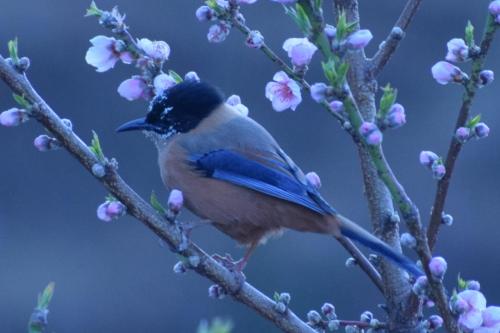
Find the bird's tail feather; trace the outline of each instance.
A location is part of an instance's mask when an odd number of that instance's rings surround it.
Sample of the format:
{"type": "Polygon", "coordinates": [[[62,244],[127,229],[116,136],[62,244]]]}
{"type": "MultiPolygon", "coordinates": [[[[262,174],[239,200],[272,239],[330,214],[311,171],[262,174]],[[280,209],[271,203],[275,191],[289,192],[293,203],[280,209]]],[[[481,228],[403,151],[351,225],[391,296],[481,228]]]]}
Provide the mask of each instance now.
{"type": "Polygon", "coordinates": [[[401,254],[396,252],[388,245],[367,231],[348,219],[340,215],[336,215],[336,217],[340,222],[340,230],[342,235],[360,243],[365,246],[389,259],[408,272],[417,277],[425,274],[422,271],[412,260],[401,254]]]}

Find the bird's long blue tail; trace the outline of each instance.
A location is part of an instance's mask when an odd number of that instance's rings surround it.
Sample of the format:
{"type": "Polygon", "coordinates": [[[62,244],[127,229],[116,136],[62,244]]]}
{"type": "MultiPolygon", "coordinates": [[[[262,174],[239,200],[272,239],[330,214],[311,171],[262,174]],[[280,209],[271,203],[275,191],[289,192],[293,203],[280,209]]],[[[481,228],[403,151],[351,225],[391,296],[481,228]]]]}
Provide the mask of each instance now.
{"type": "Polygon", "coordinates": [[[358,242],[381,255],[389,259],[408,272],[416,277],[424,275],[422,271],[412,260],[401,254],[396,252],[388,245],[353,222],[340,215],[334,216],[341,222],[340,229],[342,235],[350,239],[358,242]]]}

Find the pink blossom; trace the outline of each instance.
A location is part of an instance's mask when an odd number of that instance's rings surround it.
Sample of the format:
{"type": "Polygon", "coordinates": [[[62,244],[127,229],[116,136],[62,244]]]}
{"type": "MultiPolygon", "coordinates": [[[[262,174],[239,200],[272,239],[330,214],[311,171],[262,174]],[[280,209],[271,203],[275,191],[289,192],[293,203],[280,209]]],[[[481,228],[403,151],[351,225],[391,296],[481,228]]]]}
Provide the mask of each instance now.
{"type": "Polygon", "coordinates": [[[90,65],[96,68],[96,72],[104,72],[114,67],[117,61],[121,59],[125,63],[129,64],[133,61],[133,57],[129,52],[124,50],[125,46],[123,42],[115,39],[115,38],[99,35],[91,39],[90,41],[92,45],[88,50],[85,57],[86,62],[90,65]]]}
{"type": "Polygon", "coordinates": [[[481,123],[476,124],[473,129],[476,136],[479,139],[487,137],[489,135],[490,129],[484,122],[479,122],[481,123]]]}
{"type": "Polygon", "coordinates": [[[469,54],[469,48],[466,44],[464,40],[460,38],[452,38],[447,44],[448,53],[447,54],[445,59],[448,61],[457,62],[462,62],[466,60],[468,58],[469,54]]]}
{"type": "Polygon", "coordinates": [[[482,316],[483,322],[481,327],[475,329],[473,333],[496,333],[500,332],[500,307],[494,306],[490,306],[482,311],[482,316]]]}
{"type": "Polygon", "coordinates": [[[346,42],[347,47],[351,49],[361,49],[365,47],[366,47],[373,37],[372,33],[369,30],[365,29],[364,29],[356,31],[349,36],[347,37],[346,42]]]}
{"type": "Polygon", "coordinates": [[[328,38],[332,39],[335,38],[337,30],[336,27],[332,26],[333,25],[326,24],[324,30],[324,32],[328,38]]]}
{"type": "Polygon", "coordinates": [[[292,63],[296,66],[307,66],[310,62],[314,54],[317,50],[317,47],[313,44],[306,38],[289,38],[283,43],[283,48],[288,54],[291,59],[292,63]]]}
{"type": "Polygon", "coordinates": [[[491,70],[482,70],[479,74],[479,86],[482,87],[491,83],[494,81],[494,72],[491,70]]]}
{"type": "Polygon", "coordinates": [[[263,46],[264,44],[264,38],[262,34],[258,31],[256,30],[254,30],[249,32],[247,37],[246,40],[246,45],[251,48],[259,48],[263,46]]]}
{"type": "Polygon", "coordinates": [[[439,180],[443,178],[446,173],[446,169],[444,165],[439,161],[435,161],[432,165],[431,167],[433,178],[439,180]]]}
{"type": "Polygon", "coordinates": [[[478,291],[470,290],[466,290],[459,293],[457,297],[467,303],[467,309],[460,316],[458,322],[461,327],[467,330],[474,330],[478,328],[482,325],[483,321],[482,311],[486,309],[486,300],[482,293],[478,291]]]}
{"type": "Polygon", "coordinates": [[[365,140],[367,144],[372,145],[377,145],[381,143],[383,139],[383,136],[381,132],[375,124],[371,122],[366,122],[366,121],[361,124],[359,131],[361,135],[365,140]]]}
{"type": "Polygon", "coordinates": [[[429,267],[431,274],[435,277],[439,279],[442,279],[447,269],[447,264],[446,260],[442,257],[437,256],[439,257],[434,257],[430,260],[429,267]]]}
{"type": "Polygon", "coordinates": [[[219,22],[219,23],[212,25],[209,29],[207,36],[208,41],[212,43],[218,43],[222,42],[226,39],[230,32],[230,25],[224,22],[219,22]]]}
{"type": "Polygon", "coordinates": [[[156,95],[161,95],[164,91],[173,86],[177,84],[176,83],[175,79],[170,76],[170,75],[163,73],[156,76],[153,81],[154,90],[156,95]]]}
{"type": "Polygon", "coordinates": [[[52,138],[47,135],[40,135],[35,138],[33,143],[35,147],[38,151],[43,152],[60,148],[61,146],[60,142],[54,138],[52,138]]]}
{"type": "Polygon", "coordinates": [[[459,82],[463,79],[465,74],[457,67],[445,61],[440,61],[434,65],[431,69],[432,74],[434,79],[440,84],[445,85],[452,82],[459,82]]]}
{"type": "Polygon", "coordinates": [[[466,127],[460,127],[456,130],[455,134],[455,138],[461,143],[464,143],[468,141],[470,138],[471,131],[470,128],[466,127]]]}
{"type": "Polygon", "coordinates": [[[168,206],[169,210],[176,214],[178,214],[182,208],[184,203],[184,199],[182,191],[175,189],[171,190],[171,191],[169,195],[168,202],[168,206]]]}
{"type": "Polygon", "coordinates": [[[274,110],[280,112],[285,110],[288,108],[295,110],[297,106],[301,103],[302,99],[300,88],[299,84],[288,76],[285,72],[281,71],[275,74],[273,78],[274,82],[270,82],[266,84],[265,93],[266,97],[271,101],[274,110]]]}
{"type": "Polygon", "coordinates": [[[500,0],[495,0],[490,3],[489,8],[488,8],[490,13],[495,16],[500,15],[500,0]]]}
{"type": "Polygon", "coordinates": [[[406,123],[406,116],[404,107],[401,104],[397,103],[392,105],[386,116],[386,123],[389,128],[398,128],[402,126],[406,123]]]}
{"type": "Polygon", "coordinates": [[[152,41],[146,38],[143,38],[137,41],[137,45],[146,55],[148,57],[156,61],[164,61],[168,60],[171,50],[169,45],[164,41],[152,41]]]}
{"type": "Polygon", "coordinates": [[[197,18],[200,22],[206,21],[210,21],[215,19],[216,17],[216,13],[214,10],[207,6],[202,6],[197,9],[195,14],[197,18]]]}
{"type": "Polygon", "coordinates": [[[150,95],[150,90],[144,79],[138,76],[135,76],[130,79],[123,81],[119,86],[117,90],[120,95],[130,101],[132,101],[140,98],[149,99],[150,95]]]}
{"type": "Polygon", "coordinates": [[[313,171],[308,173],[305,176],[308,183],[313,187],[318,190],[321,186],[321,180],[319,176],[316,172],[313,171]]]}
{"type": "Polygon", "coordinates": [[[442,327],[444,321],[443,320],[439,315],[431,315],[428,320],[429,326],[429,330],[432,331],[433,331],[442,327]]]}
{"type": "Polygon", "coordinates": [[[328,87],[325,83],[319,82],[321,83],[315,83],[311,85],[310,90],[311,98],[318,103],[319,103],[323,102],[326,98],[328,87]]]}
{"type": "Polygon", "coordinates": [[[420,164],[426,167],[431,168],[431,167],[434,162],[435,161],[439,159],[438,155],[431,151],[421,151],[419,158],[420,164]]]}
{"type": "Polygon", "coordinates": [[[240,102],[242,101],[238,95],[231,95],[226,101],[226,103],[232,106],[239,112],[244,116],[247,116],[249,112],[248,108],[240,102]]]}
{"type": "Polygon", "coordinates": [[[338,100],[334,100],[329,104],[332,111],[336,112],[338,113],[343,111],[344,109],[344,107],[343,102],[342,102],[338,100]]]}
{"type": "Polygon", "coordinates": [[[7,127],[14,127],[19,125],[24,122],[25,122],[29,119],[28,115],[25,110],[16,108],[12,108],[8,110],[1,113],[0,114],[0,125],[7,127]]]}
{"type": "Polygon", "coordinates": [[[97,217],[101,220],[105,222],[109,222],[119,217],[124,215],[126,212],[126,208],[121,202],[117,201],[107,201],[103,203],[97,208],[97,217]]]}

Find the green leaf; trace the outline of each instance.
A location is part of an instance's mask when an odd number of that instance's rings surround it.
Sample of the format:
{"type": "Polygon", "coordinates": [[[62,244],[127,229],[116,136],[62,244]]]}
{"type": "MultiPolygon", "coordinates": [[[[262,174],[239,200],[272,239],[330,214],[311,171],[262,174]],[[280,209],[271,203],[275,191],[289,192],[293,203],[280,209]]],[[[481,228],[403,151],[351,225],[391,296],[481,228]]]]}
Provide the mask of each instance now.
{"type": "Polygon", "coordinates": [[[478,114],[470,120],[469,121],[467,125],[467,127],[471,129],[475,127],[481,120],[481,116],[482,115],[478,114]]]}
{"type": "Polygon", "coordinates": [[[169,70],[169,76],[170,76],[174,79],[176,83],[179,83],[183,81],[183,79],[179,74],[172,70],[169,70]]]}
{"type": "Polygon", "coordinates": [[[50,282],[44,290],[40,296],[39,294],[37,308],[42,309],[47,309],[50,302],[53,296],[54,291],[55,287],[55,283],[54,282],[50,282]]]}
{"type": "Polygon", "coordinates": [[[467,23],[465,30],[465,41],[467,45],[467,46],[471,47],[474,46],[475,43],[474,38],[474,27],[470,21],[470,19],[467,23]]]}
{"type": "Polygon", "coordinates": [[[98,8],[95,2],[96,1],[92,1],[89,8],[86,11],[85,17],[95,16],[99,17],[102,15],[103,11],[98,8]]]}
{"type": "Polygon", "coordinates": [[[209,325],[207,321],[205,321],[205,320],[200,323],[197,330],[197,333],[231,333],[231,332],[233,328],[233,323],[229,320],[223,320],[219,318],[215,318],[209,325]]]}
{"type": "Polygon", "coordinates": [[[152,207],[161,215],[166,215],[167,211],[161,204],[158,199],[155,192],[153,190],[150,197],[150,202],[152,207]]]}
{"type": "Polygon", "coordinates": [[[384,87],[382,88],[383,92],[383,94],[380,100],[379,112],[379,116],[383,119],[391,107],[395,102],[397,97],[397,90],[391,87],[390,83],[389,83],[384,87]]]}
{"type": "Polygon", "coordinates": [[[93,137],[91,141],[91,145],[89,148],[100,161],[104,161],[105,159],[105,157],[103,153],[99,138],[96,132],[94,131],[92,131],[93,135],[93,137]]]}
{"type": "Polygon", "coordinates": [[[26,100],[24,96],[18,95],[14,93],[13,96],[14,100],[24,109],[29,109],[31,106],[31,104],[26,100]]]}
{"type": "Polygon", "coordinates": [[[466,280],[462,279],[459,273],[457,280],[457,283],[459,291],[465,290],[467,286],[467,284],[466,280]]]}
{"type": "Polygon", "coordinates": [[[343,62],[339,64],[337,68],[337,77],[335,86],[338,88],[341,88],[346,79],[346,76],[349,69],[349,65],[347,62],[343,62]]]}
{"type": "Polygon", "coordinates": [[[309,35],[311,31],[312,27],[311,22],[304,8],[298,2],[295,7],[295,9],[291,7],[290,8],[285,6],[285,13],[291,17],[305,35],[309,35]]]}
{"type": "Polygon", "coordinates": [[[17,37],[14,39],[9,41],[8,43],[8,47],[9,55],[15,65],[16,64],[19,62],[18,49],[18,41],[17,37]]]}
{"type": "Polygon", "coordinates": [[[280,300],[280,295],[279,293],[275,291],[273,295],[273,299],[277,304],[280,300]]]}
{"type": "Polygon", "coordinates": [[[333,59],[330,59],[330,60],[326,62],[322,62],[322,66],[323,70],[325,76],[329,82],[329,83],[333,85],[335,83],[337,76],[337,74],[335,68],[335,63],[333,59]]]}

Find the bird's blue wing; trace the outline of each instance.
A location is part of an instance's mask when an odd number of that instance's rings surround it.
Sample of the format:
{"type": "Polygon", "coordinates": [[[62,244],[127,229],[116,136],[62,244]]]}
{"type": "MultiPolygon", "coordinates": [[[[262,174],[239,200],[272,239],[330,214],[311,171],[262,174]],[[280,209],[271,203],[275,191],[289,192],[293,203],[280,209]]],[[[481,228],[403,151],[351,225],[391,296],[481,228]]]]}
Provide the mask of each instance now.
{"type": "Polygon", "coordinates": [[[315,195],[320,196],[317,192],[308,185],[296,178],[285,161],[263,157],[253,158],[247,154],[230,150],[220,149],[201,155],[193,155],[189,158],[195,168],[203,172],[205,176],[225,181],[263,193],[267,195],[291,202],[297,204],[321,214],[331,214],[333,209],[330,207],[329,209],[315,199],[315,195]]]}

